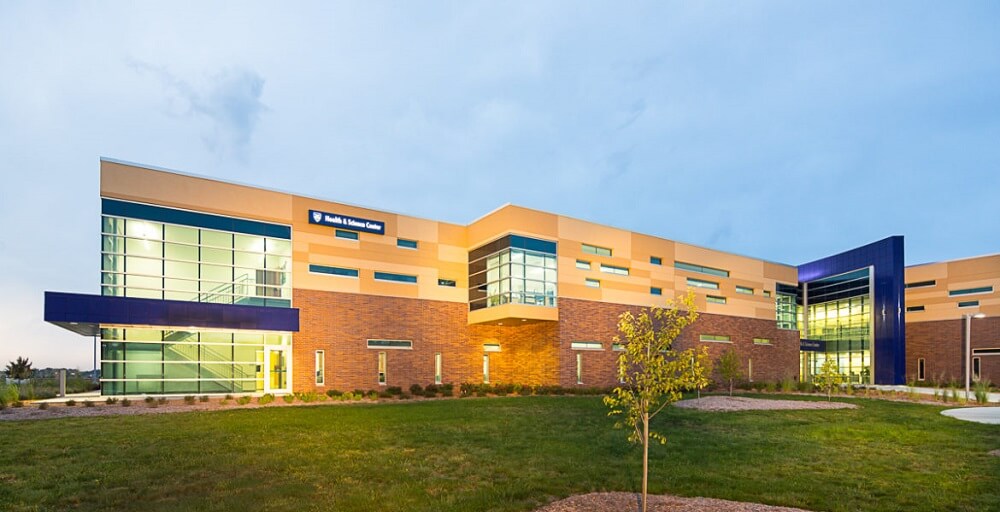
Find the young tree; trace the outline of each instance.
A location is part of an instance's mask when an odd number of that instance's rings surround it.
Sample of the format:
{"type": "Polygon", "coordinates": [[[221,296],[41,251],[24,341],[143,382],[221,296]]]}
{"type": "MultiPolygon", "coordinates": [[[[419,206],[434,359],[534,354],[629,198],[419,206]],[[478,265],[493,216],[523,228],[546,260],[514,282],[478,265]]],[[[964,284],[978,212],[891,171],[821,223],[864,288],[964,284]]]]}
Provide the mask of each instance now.
{"type": "Polygon", "coordinates": [[[720,376],[725,380],[729,382],[729,395],[733,396],[734,380],[742,378],[741,364],[737,354],[731,347],[720,355],[717,365],[720,376]]]}
{"type": "Polygon", "coordinates": [[[26,358],[18,357],[15,361],[11,361],[7,366],[7,373],[9,378],[17,380],[22,380],[30,378],[32,373],[31,362],[26,358]]]}
{"type": "Polygon", "coordinates": [[[814,384],[821,389],[826,391],[828,396],[828,401],[831,401],[832,389],[839,386],[846,381],[844,377],[839,371],[839,367],[835,359],[828,357],[821,367],[819,373],[813,377],[814,384]]]}
{"type": "Polygon", "coordinates": [[[706,347],[678,352],[673,347],[674,342],[686,326],[694,322],[698,316],[693,303],[693,294],[689,293],[678,301],[669,301],[665,308],[655,307],[641,310],[637,316],[625,311],[619,318],[618,328],[621,335],[614,338],[614,342],[622,344],[623,350],[618,360],[618,376],[622,383],[603,400],[611,410],[608,416],[620,416],[615,428],[630,427],[629,441],[643,444],[642,490],[641,511],[647,511],[648,467],[649,442],[651,437],[665,445],[666,437],[650,430],[650,420],[667,406],[679,400],[683,391],[704,388],[708,383],[708,356],[706,347]]]}

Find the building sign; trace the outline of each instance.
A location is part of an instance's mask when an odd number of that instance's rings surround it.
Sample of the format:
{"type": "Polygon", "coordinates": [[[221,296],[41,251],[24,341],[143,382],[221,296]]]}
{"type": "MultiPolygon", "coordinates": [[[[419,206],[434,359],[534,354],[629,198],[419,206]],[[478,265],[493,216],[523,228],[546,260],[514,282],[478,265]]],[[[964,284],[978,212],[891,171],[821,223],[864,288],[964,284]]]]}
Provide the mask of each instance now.
{"type": "Polygon", "coordinates": [[[825,352],[825,346],[826,344],[824,340],[820,340],[800,339],[800,351],[825,352]]]}
{"type": "Polygon", "coordinates": [[[357,231],[377,234],[381,235],[385,235],[385,226],[384,222],[318,211],[314,210],[309,210],[309,220],[310,224],[316,224],[357,231]]]}

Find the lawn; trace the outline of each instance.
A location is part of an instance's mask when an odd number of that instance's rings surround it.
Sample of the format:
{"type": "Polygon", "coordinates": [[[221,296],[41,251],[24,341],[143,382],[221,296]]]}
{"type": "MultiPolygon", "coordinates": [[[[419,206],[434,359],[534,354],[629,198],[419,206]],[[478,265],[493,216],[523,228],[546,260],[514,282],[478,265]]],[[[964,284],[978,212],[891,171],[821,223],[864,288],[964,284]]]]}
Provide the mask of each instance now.
{"type": "MultiPolygon", "coordinates": [[[[527,511],[554,499],[589,491],[637,489],[641,463],[638,449],[625,444],[623,431],[613,429],[599,398],[566,396],[446,400],[367,405],[266,408],[251,410],[67,419],[26,422],[0,422],[0,510],[150,510],[527,511]]],[[[657,417],[656,424],[670,442],[651,448],[651,492],[769,503],[818,510],[1000,510],[1000,458],[986,453],[1000,447],[1000,427],[968,423],[940,416],[940,407],[858,399],[859,409],[720,413],[673,409],[657,417]]]]}

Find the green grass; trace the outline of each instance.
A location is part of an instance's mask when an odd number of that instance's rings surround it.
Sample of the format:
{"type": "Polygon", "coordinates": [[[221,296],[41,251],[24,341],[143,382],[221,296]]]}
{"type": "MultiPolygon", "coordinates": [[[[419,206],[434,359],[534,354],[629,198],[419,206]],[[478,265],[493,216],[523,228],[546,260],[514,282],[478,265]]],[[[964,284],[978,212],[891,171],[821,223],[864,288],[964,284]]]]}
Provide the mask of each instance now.
{"type": "MultiPolygon", "coordinates": [[[[614,430],[598,397],[514,397],[351,406],[278,408],[0,423],[0,510],[22,511],[49,510],[311,510],[504,511],[529,510],[554,499],[589,491],[638,489],[640,461],[638,448],[626,444],[624,431],[614,430]]],[[[940,407],[856,399],[861,408],[850,410],[717,413],[672,409],[657,418],[657,427],[669,437],[668,445],[651,448],[651,492],[768,503],[818,510],[1000,510],[1000,458],[987,455],[988,450],[1000,449],[1000,427],[962,422],[939,415],[940,407]]]]}

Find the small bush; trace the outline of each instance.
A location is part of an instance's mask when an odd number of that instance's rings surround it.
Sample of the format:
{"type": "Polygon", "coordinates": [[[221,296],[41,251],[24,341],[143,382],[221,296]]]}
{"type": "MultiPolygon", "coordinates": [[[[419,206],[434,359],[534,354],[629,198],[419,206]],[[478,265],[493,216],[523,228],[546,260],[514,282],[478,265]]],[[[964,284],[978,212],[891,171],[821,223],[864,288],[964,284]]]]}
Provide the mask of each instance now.
{"type": "Polygon", "coordinates": [[[777,383],[776,383],[772,381],[767,381],[764,386],[764,390],[767,392],[772,393],[776,391],[777,389],[777,383]]]}
{"type": "Polygon", "coordinates": [[[423,393],[423,387],[418,384],[414,384],[409,387],[410,394],[415,396],[424,394],[423,393]]]}
{"type": "Polygon", "coordinates": [[[45,402],[43,402],[38,405],[38,409],[41,410],[46,410],[49,408],[49,404],[45,402]]]}
{"type": "Polygon", "coordinates": [[[397,386],[391,386],[386,388],[386,391],[393,395],[397,396],[402,394],[403,391],[401,387],[397,386]]]}
{"type": "Polygon", "coordinates": [[[245,395],[240,397],[236,400],[237,404],[241,406],[249,404],[252,398],[253,397],[245,395]]]}
{"type": "Polygon", "coordinates": [[[233,395],[229,394],[226,394],[224,397],[225,400],[231,400],[233,399],[233,395]]]}
{"type": "Polygon", "coordinates": [[[130,407],[132,403],[128,398],[124,398],[120,401],[120,405],[123,407],[130,407]]]}
{"type": "Polygon", "coordinates": [[[106,399],[105,403],[108,405],[115,405],[118,401],[118,399],[113,397],[110,397],[106,399]]]}
{"type": "Polygon", "coordinates": [[[194,405],[196,402],[196,397],[192,395],[188,395],[183,398],[185,404],[190,405],[194,405]]]}
{"type": "Polygon", "coordinates": [[[262,405],[266,405],[272,403],[276,397],[272,394],[268,393],[261,396],[257,399],[258,404],[262,405]]]}
{"type": "Polygon", "coordinates": [[[7,385],[0,382],[0,409],[10,406],[21,398],[19,388],[15,385],[7,385]]]}
{"type": "Polygon", "coordinates": [[[408,393],[404,392],[399,395],[398,394],[398,399],[403,400],[407,400],[413,397],[408,393]]]}
{"type": "Polygon", "coordinates": [[[517,392],[520,396],[526,396],[531,395],[533,391],[533,387],[531,386],[520,386],[517,392]]]}
{"type": "Polygon", "coordinates": [[[355,389],[351,392],[355,395],[363,396],[365,393],[363,390],[359,389],[355,389]]]}
{"type": "Polygon", "coordinates": [[[85,400],[81,403],[85,406],[84,407],[90,408],[95,407],[95,403],[89,400],[85,400]]]}
{"type": "Polygon", "coordinates": [[[148,404],[154,403],[156,399],[154,397],[148,396],[146,398],[145,396],[144,402],[148,404]]]}
{"type": "Polygon", "coordinates": [[[65,401],[65,406],[70,407],[72,407],[76,405],[76,401],[72,399],[65,401]]]}
{"type": "Polygon", "coordinates": [[[369,400],[373,400],[373,401],[378,399],[378,392],[374,390],[369,390],[365,396],[364,394],[364,398],[366,398],[369,400]]]}
{"type": "Polygon", "coordinates": [[[298,397],[302,402],[309,403],[314,402],[318,400],[318,393],[312,391],[308,392],[298,393],[298,397]]]}
{"type": "Polygon", "coordinates": [[[427,398],[433,398],[437,397],[437,391],[432,389],[428,387],[429,388],[425,388],[423,392],[423,396],[427,398]]]}
{"type": "Polygon", "coordinates": [[[975,383],[974,393],[975,399],[978,404],[984,405],[988,403],[988,397],[991,387],[991,382],[987,379],[983,379],[975,383]]]}
{"type": "Polygon", "coordinates": [[[343,395],[344,394],[341,390],[332,389],[327,391],[326,390],[326,395],[331,398],[335,397],[339,397],[343,395]]]}
{"type": "Polygon", "coordinates": [[[813,390],[812,384],[807,381],[804,380],[797,382],[796,387],[799,392],[809,392],[813,390]]]}
{"type": "Polygon", "coordinates": [[[289,394],[287,395],[283,395],[282,398],[284,402],[288,404],[292,404],[295,400],[295,395],[289,394]]]}
{"type": "Polygon", "coordinates": [[[203,403],[205,403],[209,402],[209,396],[207,395],[202,395],[199,397],[199,401],[203,403]]]}
{"type": "Polygon", "coordinates": [[[794,380],[790,377],[786,377],[780,381],[780,388],[783,393],[790,393],[796,390],[796,385],[794,380]]]}
{"type": "Polygon", "coordinates": [[[436,384],[428,384],[424,389],[426,393],[426,391],[431,391],[437,394],[440,390],[440,386],[436,384]]]}
{"type": "Polygon", "coordinates": [[[382,399],[388,399],[393,397],[393,395],[386,390],[382,390],[384,391],[379,392],[377,396],[382,399]]]}

